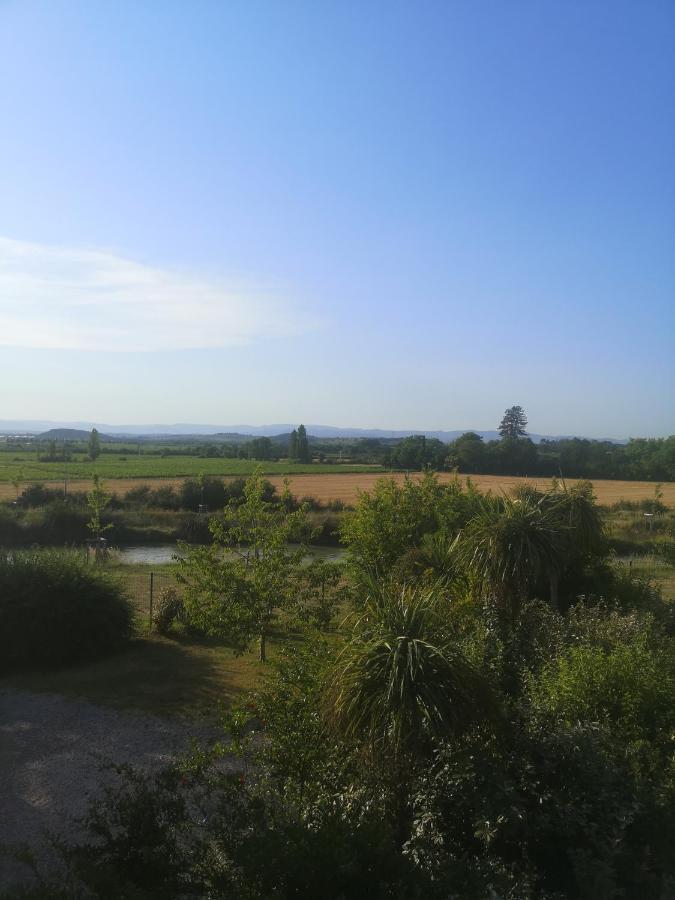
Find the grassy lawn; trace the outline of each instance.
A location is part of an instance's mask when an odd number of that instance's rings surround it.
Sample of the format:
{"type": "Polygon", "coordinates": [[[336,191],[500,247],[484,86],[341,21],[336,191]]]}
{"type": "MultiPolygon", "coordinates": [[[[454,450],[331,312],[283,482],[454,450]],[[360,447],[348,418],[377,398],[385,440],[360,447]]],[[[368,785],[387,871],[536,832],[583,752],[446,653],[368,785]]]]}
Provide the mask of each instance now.
{"type": "Polygon", "coordinates": [[[155,603],[163,589],[175,586],[174,573],[178,567],[174,564],[157,565],[139,564],[126,565],[128,564],[111,563],[105,567],[117,577],[123,581],[139,615],[139,630],[142,632],[148,629],[150,617],[150,577],[153,572],[153,596],[155,603]]]}
{"type": "Polygon", "coordinates": [[[237,696],[253,687],[264,668],[256,659],[255,652],[236,657],[231,650],[220,646],[169,639],[152,634],[139,635],[125,651],[89,665],[47,673],[28,673],[5,678],[0,681],[0,687],[12,687],[38,692],[48,692],[84,698],[92,702],[119,708],[135,709],[159,715],[179,715],[191,718],[213,718],[237,696]]]}
{"type": "MultiPolygon", "coordinates": [[[[117,708],[132,709],[163,716],[177,715],[192,718],[215,719],[236,698],[254,688],[270,667],[257,660],[257,647],[238,657],[231,649],[213,641],[182,637],[168,638],[150,632],[148,626],[149,575],[151,570],[157,574],[156,583],[157,592],[172,583],[173,566],[114,566],[110,568],[126,582],[139,614],[137,636],[126,650],[96,662],[59,671],[20,673],[0,679],[0,688],[11,687],[37,692],[48,692],[84,698],[92,702],[117,708]]],[[[267,642],[267,655],[271,660],[284,642],[302,640],[302,635],[279,628],[272,631],[267,642]]]]}
{"type": "MultiPolygon", "coordinates": [[[[91,664],[54,672],[38,672],[13,675],[0,680],[0,687],[14,687],[37,692],[49,692],[86,698],[92,702],[117,708],[133,709],[164,716],[177,715],[193,718],[215,718],[235,699],[255,687],[269,667],[258,662],[256,649],[237,657],[230,648],[215,642],[182,637],[166,638],[149,632],[149,588],[150,570],[155,573],[155,600],[162,588],[172,585],[175,566],[113,565],[110,569],[125,581],[139,613],[137,636],[125,651],[91,664]]],[[[675,568],[654,557],[645,556],[632,558],[632,572],[653,578],[661,587],[665,598],[675,601],[675,568]]],[[[273,658],[283,643],[302,640],[302,636],[280,627],[271,633],[267,646],[269,658],[273,658]]],[[[630,559],[618,559],[619,564],[628,567],[630,559]]]]}
{"type": "Polygon", "coordinates": [[[634,575],[649,578],[660,587],[664,599],[675,602],[675,568],[658,557],[646,555],[645,556],[625,557],[619,559],[618,561],[624,569],[629,569],[634,575]]]}
{"type": "MultiPolygon", "coordinates": [[[[93,663],[52,672],[35,672],[16,674],[0,679],[0,689],[10,687],[37,692],[48,692],[83,698],[95,703],[123,709],[132,709],[163,716],[177,715],[192,718],[214,719],[238,697],[252,689],[269,669],[269,665],[258,662],[256,649],[237,657],[231,649],[213,642],[182,638],[166,638],[139,628],[138,635],[125,651],[93,663]]],[[[271,633],[267,643],[267,659],[272,659],[282,644],[292,640],[302,640],[301,636],[279,631],[271,633]]]]}
{"type": "Polygon", "coordinates": [[[658,552],[659,546],[670,543],[675,525],[675,518],[672,510],[657,517],[653,529],[648,526],[641,511],[615,510],[605,514],[605,521],[608,537],[616,543],[619,564],[636,575],[652,579],[660,588],[665,599],[675,601],[675,567],[668,564],[658,552]]]}

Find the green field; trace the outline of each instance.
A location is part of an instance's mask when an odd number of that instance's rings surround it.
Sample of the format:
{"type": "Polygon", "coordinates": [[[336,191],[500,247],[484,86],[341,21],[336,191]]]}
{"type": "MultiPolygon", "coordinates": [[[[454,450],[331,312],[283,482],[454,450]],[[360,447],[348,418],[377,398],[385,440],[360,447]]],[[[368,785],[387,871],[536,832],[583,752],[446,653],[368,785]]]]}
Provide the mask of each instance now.
{"type": "Polygon", "coordinates": [[[195,477],[200,474],[216,476],[246,476],[259,466],[266,475],[378,472],[383,470],[380,466],[319,463],[302,464],[285,461],[265,461],[187,456],[131,455],[127,457],[116,455],[103,455],[93,462],[87,459],[80,458],[67,462],[42,462],[36,460],[36,454],[24,451],[16,454],[3,453],[0,457],[0,482],[8,482],[19,475],[24,482],[62,480],[66,471],[68,479],[87,479],[98,473],[103,479],[168,478],[195,477]]]}

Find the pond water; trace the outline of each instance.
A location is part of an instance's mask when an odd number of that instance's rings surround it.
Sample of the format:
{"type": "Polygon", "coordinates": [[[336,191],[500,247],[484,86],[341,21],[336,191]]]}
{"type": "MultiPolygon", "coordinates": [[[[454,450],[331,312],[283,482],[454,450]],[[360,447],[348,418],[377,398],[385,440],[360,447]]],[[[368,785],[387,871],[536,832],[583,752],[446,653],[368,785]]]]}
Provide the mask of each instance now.
{"type": "MultiPolygon", "coordinates": [[[[174,557],[179,553],[178,546],[174,544],[163,544],[161,545],[132,545],[119,548],[114,551],[115,558],[120,563],[124,565],[144,564],[149,565],[164,565],[175,561],[174,557]]],[[[309,550],[306,560],[321,559],[328,562],[337,562],[344,558],[344,548],[334,547],[312,546],[309,550]]],[[[297,545],[290,544],[290,549],[297,549],[297,545]]]]}

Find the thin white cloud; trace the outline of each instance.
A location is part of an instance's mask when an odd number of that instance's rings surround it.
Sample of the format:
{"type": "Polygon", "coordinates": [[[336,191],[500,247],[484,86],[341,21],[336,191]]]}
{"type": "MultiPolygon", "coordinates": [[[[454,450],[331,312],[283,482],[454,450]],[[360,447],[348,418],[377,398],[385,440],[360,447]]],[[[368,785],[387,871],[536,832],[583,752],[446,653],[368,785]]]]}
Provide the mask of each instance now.
{"type": "Polygon", "coordinates": [[[264,290],[249,286],[228,286],[218,282],[162,268],[145,265],[108,252],[46,245],[0,238],[0,345],[29,348],[68,349],[119,351],[145,351],[213,348],[246,344],[259,338],[288,336],[306,332],[319,324],[288,302],[264,290]]]}

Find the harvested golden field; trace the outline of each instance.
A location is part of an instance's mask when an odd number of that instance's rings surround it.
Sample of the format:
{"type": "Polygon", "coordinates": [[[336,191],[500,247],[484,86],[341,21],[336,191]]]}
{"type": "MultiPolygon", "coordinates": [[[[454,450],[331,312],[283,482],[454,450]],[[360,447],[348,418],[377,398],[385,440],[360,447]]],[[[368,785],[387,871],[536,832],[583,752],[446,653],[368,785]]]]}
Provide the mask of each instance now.
{"type": "MultiPolygon", "coordinates": [[[[379,477],[392,477],[400,483],[406,477],[402,474],[365,473],[298,474],[290,479],[292,492],[299,497],[311,496],[322,502],[338,499],[347,504],[353,504],[357,498],[359,490],[370,490],[379,477]]],[[[598,502],[606,506],[623,499],[636,501],[654,497],[655,487],[654,482],[632,481],[597,480],[593,483],[598,502]]],[[[472,482],[481,490],[495,493],[508,492],[516,485],[526,483],[545,488],[550,485],[550,479],[509,476],[476,475],[471,477],[472,482]]],[[[105,479],[106,490],[122,495],[132,488],[145,484],[155,487],[162,485],[180,485],[182,478],[134,478],[130,479],[105,479]]],[[[675,506],[675,482],[662,484],[663,502],[671,507],[675,506]]],[[[10,483],[0,483],[0,500],[14,499],[15,491],[10,483]]],[[[69,482],[68,489],[74,491],[90,490],[91,481],[75,480],[69,482]]],[[[281,489],[284,479],[280,476],[268,476],[270,481],[281,489]]],[[[58,488],[63,487],[63,481],[43,482],[46,486],[58,488]]],[[[440,481],[451,481],[454,476],[449,473],[443,473],[439,475],[440,481]]],[[[574,479],[568,479],[568,484],[576,483],[574,479]]],[[[464,480],[467,476],[458,476],[464,480]]]]}
{"type": "MultiPolygon", "coordinates": [[[[298,497],[311,496],[323,502],[333,499],[339,499],[348,504],[355,502],[359,490],[369,490],[381,476],[370,473],[351,474],[299,475],[291,478],[291,489],[298,497]]],[[[592,484],[599,503],[608,505],[621,500],[640,500],[654,497],[655,484],[651,482],[597,480],[592,484]]],[[[470,479],[481,491],[497,493],[510,492],[516,485],[526,483],[545,489],[551,486],[551,479],[510,476],[474,475],[470,479]]],[[[675,482],[662,484],[663,502],[670,506],[675,506],[675,482]]],[[[451,481],[455,476],[449,473],[442,473],[438,476],[441,481],[451,481]]],[[[390,476],[400,483],[406,477],[401,472],[390,476]]],[[[273,477],[269,480],[278,485],[282,485],[282,479],[273,477]]],[[[568,479],[567,484],[576,484],[576,479],[568,479]]],[[[460,479],[466,480],[466,476],[459,475],[460,479]]]]}
{"type": "MultiPolygon", "coordinates": [[[[133,488],[146,484],[154,488],[168,484],[176,486],[182,484],[183,478],[137,478],[117,479],[111,478],[102,480],[106,490],[111,493],[122,495],[133,488]]],[[[91,479],[68,479],[68,492],[91,491],[92,483],[91,479]]],[[[16,493],[15,489],[11,483],[0,481],[0,500],[15,499],[16,493]]],[[[39,484],[51,489],[63,490],[64,482],[62,478],[59,480],[40,480],[39,484]]],[[[27,480],[23,487],[31,481],[27,480]]]]}

